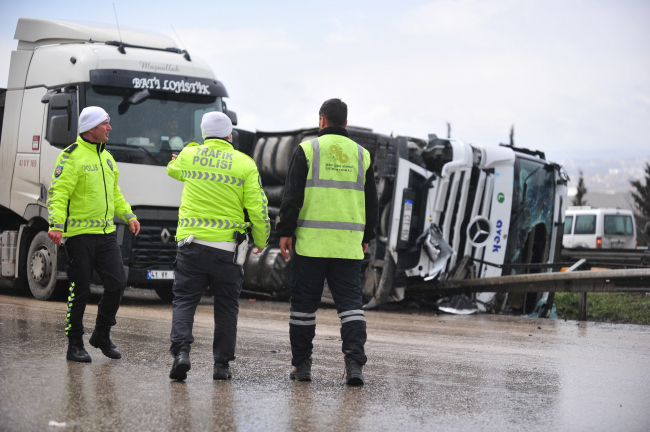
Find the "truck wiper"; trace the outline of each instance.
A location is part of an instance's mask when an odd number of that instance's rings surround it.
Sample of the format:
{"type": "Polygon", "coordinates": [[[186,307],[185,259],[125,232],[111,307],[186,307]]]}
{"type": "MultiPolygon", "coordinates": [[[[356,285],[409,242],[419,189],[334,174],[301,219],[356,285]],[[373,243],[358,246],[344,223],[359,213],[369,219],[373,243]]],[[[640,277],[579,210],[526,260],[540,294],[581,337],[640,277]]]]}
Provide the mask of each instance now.
{"type": "Polygon", "coordinates": [[[108,45],[117,46],[119,53],[126,54],[125,48],[131,48],[146,49],[150,50],[171,52],[179,54],[183,54],[183,56],[187,61],[191,61],[191,58],[187,50],[182,50],[176,47],[160,48],[150,47],[126,43],[119,41],[106,41],[105,44],[108,45]]]}

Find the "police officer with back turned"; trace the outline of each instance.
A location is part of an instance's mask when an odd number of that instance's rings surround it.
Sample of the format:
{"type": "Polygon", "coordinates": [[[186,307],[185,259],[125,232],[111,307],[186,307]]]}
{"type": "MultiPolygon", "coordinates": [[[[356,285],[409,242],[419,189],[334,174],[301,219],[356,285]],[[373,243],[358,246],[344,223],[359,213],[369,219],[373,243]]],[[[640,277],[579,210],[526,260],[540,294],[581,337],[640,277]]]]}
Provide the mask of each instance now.
{"type": "Polygon", "coordinates": [[[115,233],[114,215],[128,223],[129,229],[137,235],[140,229],[140,225],[118,186],[119,170],[112,156],[105,148],[111,128],[109,115],[100,107],[88,107],[82,110],[79,119],[79,136],[76,142],[64,149],[57,160],[48,194],[49,226],[48,237],[59,246],[63,241],[68,258],[67,273],[71,283],[68,294],[67,323],[65,330],[69,343],[66,359],[79,362],[91,362],[91,358],[85,349],[82,337],[84,331],[82,322],[86,304],[90,297],[90,284],[93,270],[97,271],[104,286],[104,292],[98,306],[96,325],[88,343],[101,350],[103,354],[112,359],[121,359],[121,353],[110,340],[110,328],[116,324],[116,315],[126,283],[122,257],[115,233]]]}
{"type": "Polygon", "coordinates": [[[339,99],[331,99],[324,102],[319,112],[319,129],[318,138],[301,143],[294,154],[288,174],[277,228],[281,236],[280,249],[286,259],[292,251],[290,284],[291,302],[289,323],[293,370],[289,378],[301,381],[311,381],[312,355],[316,324],[316,314],[326,278],[341,322],[342,349],[345,361],[346,381],[348,385],[363,385],[362,367],[367,361],[364,349],[366,338],[366,323],[362,306],[361,285],[361,264],[369,242],[375,237],[374,231],[377,224],[377,195],[369,152],[347,137],[347,105],[339,99]]]}
{"type": "Polygon", "coordinates": [[[170,352],[174,358],[169,379],[184,380],[191,366],[189,354],[191,344],[194,340],[192,332],[195,311],[203,292],[209,286],[214,298],[213,380],[224,380],[233,377],[228,363],[235,359],[235,351],[239,298],[243,276],[242,264],[247,250],[245,230],[250,227],[256,248],[251,253],[260,253],[267,244],[270,228],[266,199],[256,165],[250,157],[235,150],[231,144],[232,124],[228,116],[220,112],[210,112],[203,116],[201,126],[204,144],[190,143],[167,166],[168,175],[184,183],[176,238],[179,242],[175,267],[174,294],[170,352]],[[251,222],[245,222],[244,207],[248,213],[251,222]]]}

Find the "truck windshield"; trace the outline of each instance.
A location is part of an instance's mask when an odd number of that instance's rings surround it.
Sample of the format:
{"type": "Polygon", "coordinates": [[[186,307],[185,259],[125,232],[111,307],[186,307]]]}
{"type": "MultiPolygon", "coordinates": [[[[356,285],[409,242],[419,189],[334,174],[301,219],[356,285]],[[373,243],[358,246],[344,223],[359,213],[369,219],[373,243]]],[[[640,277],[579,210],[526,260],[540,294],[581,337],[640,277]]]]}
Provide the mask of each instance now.
{"type": "Polygon", "coordinates": [[[88,86],[85,92],[85,106],[99,106],[106,110],[110,117],[111,130],[107,147],[117,162],[166,166],[171,159],[171,154],[179,152],[189,142],[203,142],[200,126],[203,114],[213,111],[222,111],[222,101],[220,97],[169,93],[152,91],[137,104],[129,103],[129,99],[139,90],[108,87],[88,86]]]}
{"type": "MultiPolygon", "coordinates": [[[[513,201],[509,234],[504,264],[525,263],[542,263],[547,261],[549,256],[553,223],[555,194],[554,168],[550,165],[517,156],[515,160],[514,173],[513,201]]],[[[511,274],[521,273],[519,269],[512,269],[511,274]]]]}

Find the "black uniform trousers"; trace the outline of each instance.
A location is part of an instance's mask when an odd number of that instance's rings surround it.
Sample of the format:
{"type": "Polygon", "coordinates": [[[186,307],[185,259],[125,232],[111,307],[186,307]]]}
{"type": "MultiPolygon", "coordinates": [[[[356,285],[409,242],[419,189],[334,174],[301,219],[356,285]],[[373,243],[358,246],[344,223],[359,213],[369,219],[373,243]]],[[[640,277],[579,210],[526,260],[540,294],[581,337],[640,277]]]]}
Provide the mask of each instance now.
{"type": "Polygon", "coordinates": [[[190,352],[190,346],[194,340],[192,333],[195,312],[204,291],[209,286],[214,299],[214,329],[213,352],[214,361],[224,363],[235,359],[235,352],[239,299],[243,277],[243,267],[233,263],[234,253],[202,245],[192,243],[178,248],[175,266],[174,294],[170,353],[174,356],[183,350],[190,352]]]}
{"type": "Polygon", "coordinates": [[[82,234],[67,238],[64,245],[68,256],[68,262],[66,268],[67,274],[71,283],[68,294],[68,299],[66,335],[70,338],[78,338],[84,334],[83,319],[86,305],[90,297],[90,285],[94,269],[99,275],[105,290],[98,305],[98,312],[95,326],[109,328],[116,324],[116,316],[126,284],[126,276],[124,270],[121,251],[115,233],[108,234],[82,234]]]}
{"type": "Polygon", "coordinates": [[[327,280],[341,323],[342,350],[346,357],[354,360],[363,366],[367,360],[364,347],[367,338],[365,317],[362,308],[362,299],[360,282],[362,260],[331,258],[322,258],[302,256],[295,252],[291,256],[292,274],[290,280],[291,303],[290,322],[290,335],[292,354],[292,365],[298,366],[312,355],[316,324],[316,314],[322,295],[325,280],[327,280]]]}

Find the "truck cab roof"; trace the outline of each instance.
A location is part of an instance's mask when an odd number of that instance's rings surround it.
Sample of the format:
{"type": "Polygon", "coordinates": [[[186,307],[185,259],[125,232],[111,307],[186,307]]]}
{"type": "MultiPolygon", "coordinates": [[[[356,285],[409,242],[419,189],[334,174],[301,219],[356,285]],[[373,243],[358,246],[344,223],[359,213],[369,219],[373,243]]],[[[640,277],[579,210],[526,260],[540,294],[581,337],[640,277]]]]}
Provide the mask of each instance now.
{"type": "Polygon", "coordinates": [[[120,28],[120,30],[115,26],[99,23],[82,22],[32,18],[19,18],[13,39],[19,40],[18,49],[33,49],[38,46],[67,43],[119,41],[128,44],[134,44],[158,49],[177,48],[175,41],[164,34],[129,28],[120,28]]]}
{"type": "Polygon", "coordinates": [[[121,28],[119,32],[116,26],[106,24],[33,18],[19,18],[14,37],[19,40],[17,48],[12,54],[7,90],[20,90],[25,88],[43,86],[50,89],[59,86],[90,81],[90,71],[96,70],[129,71],[140,74],[142,78],[160,78],[164,74],[176,76],[183,80],[207,79],[217,86],[217,81],[213,71],[207,63],[200,59],[190,57],[185,50],[179,49],[173,39],[163,34],[135,29],[121,28]]]}

